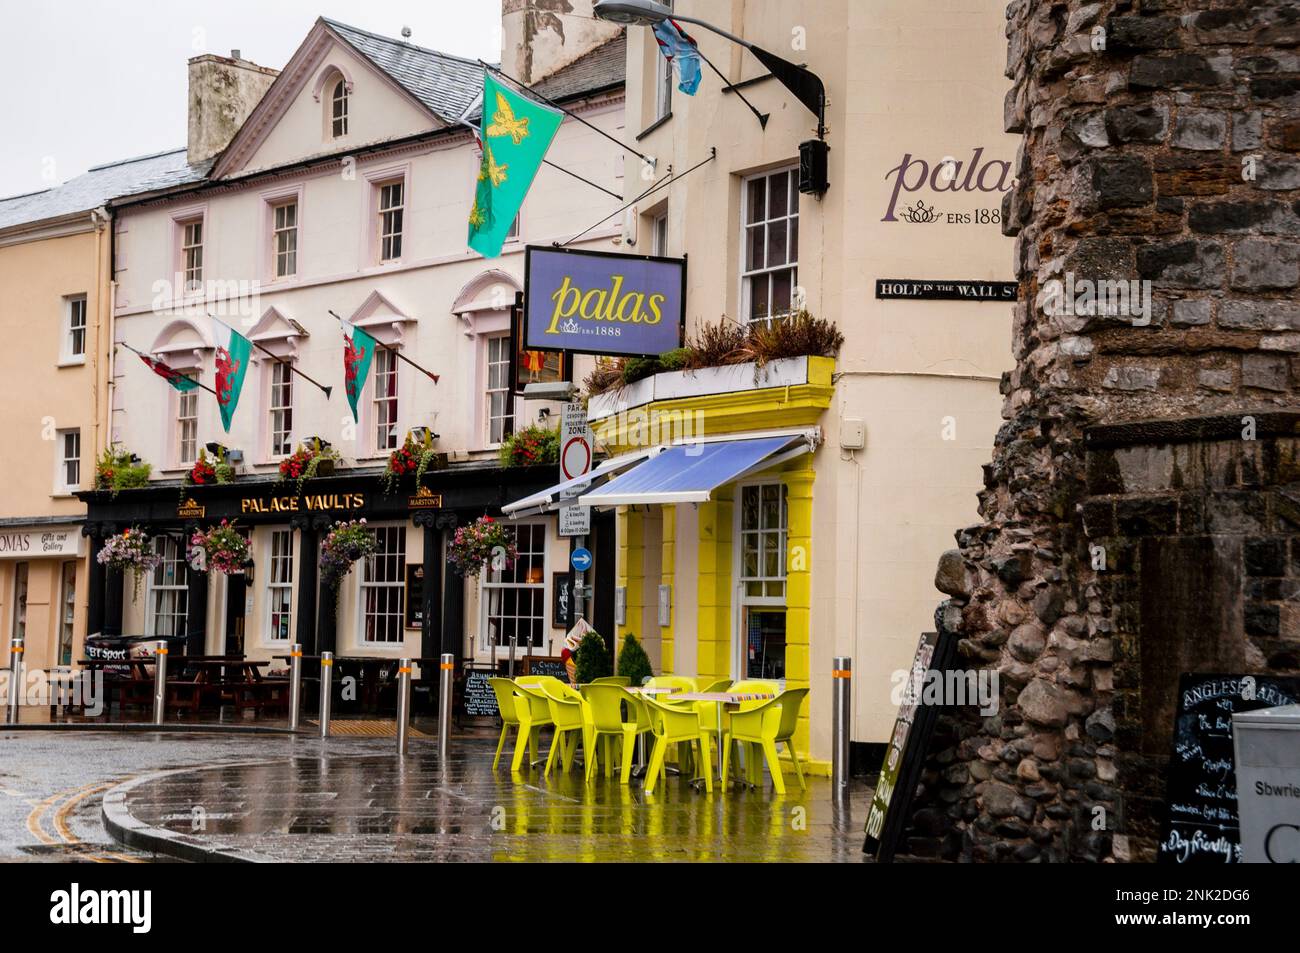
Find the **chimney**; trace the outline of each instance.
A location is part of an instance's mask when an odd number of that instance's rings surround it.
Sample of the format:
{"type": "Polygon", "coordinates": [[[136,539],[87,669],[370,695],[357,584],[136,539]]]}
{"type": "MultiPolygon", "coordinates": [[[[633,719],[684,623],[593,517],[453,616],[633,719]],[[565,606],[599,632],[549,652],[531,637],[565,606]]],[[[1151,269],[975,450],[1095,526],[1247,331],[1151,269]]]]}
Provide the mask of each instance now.
{"type": "Polygon", "coordinates": [[[502,0],[502,39],[501,68],[510,75],[527,84],[535,83],[617,36],[623,28],[619,25],[594,19],[593,0],[502,0]]]}
{"type": "Polygon", "coordinates": [[[241,59],[239,50],[232,50],[230,58],[207,54],[192,58],[188,63],[188,162],[197,163],[217,155],[226,147],[277,76],[279,71],[241,59]]]}

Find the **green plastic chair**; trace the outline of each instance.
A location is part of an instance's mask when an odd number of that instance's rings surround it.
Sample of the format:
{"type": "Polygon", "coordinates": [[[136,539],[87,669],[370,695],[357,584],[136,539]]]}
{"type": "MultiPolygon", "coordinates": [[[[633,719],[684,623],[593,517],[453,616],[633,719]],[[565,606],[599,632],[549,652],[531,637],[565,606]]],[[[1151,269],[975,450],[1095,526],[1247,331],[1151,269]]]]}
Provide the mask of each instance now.
{"type": "Polygon", "coordinates": [[[725,778],[732,742],[746,743],[761,749],[767,762],[776,792],[783,795],[785,791],[784,781],[776,750],[776,743],[784,743],[792,758],[801,790],[806,790],[801,764],[792,742],[800,708],[809,690],[802,688],[781,692],[776,698],[759,703],[757,707],[732,713],[730,727],[723,753],[723,774],[725,778]]]}
{"type": "MultiPolygon", "coordinates": [[[[554,726],[548,696],[535,684],[522,684],[516,679],[512,684],[515,693],[517,713],[521,723],[520,731],[512,764],[512,772],[520,771],[526,739],[530,765],[537,760],[537,752],[540,745],[540,728],[554,726]]],[[[546,679],[550,676],[537,676],[536,678],[546,679]]]]}
{"type": "MultiPolygon", "coordinates": [[[[622,744],[620,784],[629,784],[635,743],[638,737],[650,731],[650,718],[642,698],[627,691],[621,685],[592,683],[583,687],[582,694],[589,704],[593,719],[592,750],[598,750],[604,742],[603,756],[606,777],[611,777],[613,761],[612,747],[617,743],[622,744]],[[632,719],[625,722],[623,712],[624,703],[628,706],[632,719]]],[[[595,774],[595,758],[591,757],[587,766],[587,779],[595,774]]]]}
{"type": "Polygon", "coordinates": [[[619,676],[615,675],[596,678],[589,684],[598,685],[613,685],[626,687],[630,685],[630,678],[626,676],[619,676]]]}
{"type": "Polygon", "coordinates": [[[657,778],[666,774],[664,763],[669,744],[689,743],[699,751],[699,760],[706,789],[711,794],[713,790],[712,775],[710,764],[708,735],[700,730],[699,716],[694,707],[678,707],[661,703],[649,696],[644,696],[643,701],[647,708],[652,732],[657,739],[646,774],[645,793],[652,794],[657,778]]]}
{"type": "Polygon", "coordinates": [[[503,723],[492,768],[495,774],[510,728],[520,729],[521,722],[516,709],[516,696],[514,685],[509,679],[497,677],[487,679],[496,696],[499,713],[503,723]]]}
{"type": "Polygon", "coordinates": [[[546,697],[554,732],[543,775],[549,777],[558,749],[561,755],[563,769],[567,774],[571,769],[579,738],[582,742],[590,775],[590,763],[595,760],[592,738],[592,722],[589,705],[578,692],[558,680],[543,681],[540,686],[546,697]]]}

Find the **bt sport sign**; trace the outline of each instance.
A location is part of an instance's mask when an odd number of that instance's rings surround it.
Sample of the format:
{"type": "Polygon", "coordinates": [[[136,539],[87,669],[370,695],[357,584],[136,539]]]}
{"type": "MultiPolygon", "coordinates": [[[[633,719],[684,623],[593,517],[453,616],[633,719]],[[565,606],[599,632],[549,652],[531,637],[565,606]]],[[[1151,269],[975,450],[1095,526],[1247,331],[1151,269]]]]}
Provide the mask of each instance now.
{"type": "Polygon", "coordinates": [[[652,356],[677,348],[682,342],[687,261],[682,259],[571,250],[551,247],[530,246],[526,249],[523,348],[530,350],[555,351],[603,355],[652,356]]]}

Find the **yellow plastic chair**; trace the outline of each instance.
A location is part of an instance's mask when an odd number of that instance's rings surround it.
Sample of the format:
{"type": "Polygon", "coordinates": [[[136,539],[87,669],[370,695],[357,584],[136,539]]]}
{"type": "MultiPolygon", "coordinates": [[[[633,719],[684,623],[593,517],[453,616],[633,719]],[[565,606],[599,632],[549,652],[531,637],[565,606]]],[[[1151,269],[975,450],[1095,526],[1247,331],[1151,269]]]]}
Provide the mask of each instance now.
{"type": "Polygon", "coordinates": [[[549,777],[558,749],[561,755],[564,773],[570,772],[576,751],[577,742],[581,737],[586,760],[594,763],[594,747],[592,743],[592,721],[589,706],[580,694],[558,680],[541,682],[540,688],[546,697],[554,732],[543,775],[549,777]]]}
{"type": "Polygon", "coordinates": [[[499,713],[503,723],[492,768],[495,774],[510,728],[520,730],[521,722],[516,709],[516,695],[514,684],[507,678],[494,677],[487,679],[496,696],[499,713]]]}
{"type": "Polygon", "coordinates": [[[613,685],[626,687],[630,685],[630,678],[626,676],[619,676],[615,675],[596,678],[589,684],[598,685],[613,685]]]}
{"type": "Polygon", "coordinates": [[[644,696],[643,700],[649,715],[651,729],[656,741],[646,774],[645,793],[652,794],[656,780],[661,775],[667,776],[664,764],[667,748],[671,744],[689,743],[698,750],[700,763],[707,791],[712,794],[713,786],[709,755],[708,735],[701,730],[698,714],[694,707],[678,707],[661,703],[650,696],[644,696]]]}
{"type": "Polygon", "coordinates": [[[761,748],[766,759],[776,792],[784,795],[785,787],[782,772],[775,747],[778,742],[784,743],[792,758],[801,790],[807,790],[800,762],[792,742],[800,708],[809,690],[805,688],[782,691],[776,698],[760,703],[757,707],[732,713],[723,754],[723,776],[726,776],[732,740],[761,748]]]}
{"type": "MultiPolygon", "coordinates": [[[[603,757],[606,777],[611,777],[613,761],[612,747],[617,743],[622,744],[620,784],[629,784],[635,743],[638,737],[650,731],[650,718],[642,698],[627,691],[621,685],[592,683],[583,687],[582,694],[589,704],[593,720],[592,751],[599,749],[604,741],[603,757]],[[628,706],[632,720],[624,721],[623,704],[628,706]]],[[[595,758],[590,756],[587,768],[587,779],[595,774],[595,758]]]]}
{"type": "MultiPolygon", "coordinates": [[[[530,765],[537,761],[537,752],[540,745],[540,728],[554,726],[548,697],[536,684],[528,685],[515,680],[512,684],[515,693],[516,703],[515,708],[521,724],[511,770],[516,773],[521,767],[526,739],[530,765]]],[[[550,676],[537,676],[544,679],[550,676]]]]}
{"type": "Polygon", "coordinates": [[[644,683],[644,687],[663,688],[670,688],[677,692],[687,691],[692,692],[697,691],[697,680],[693,677],[673,675],[654,676],[644,683]]]}

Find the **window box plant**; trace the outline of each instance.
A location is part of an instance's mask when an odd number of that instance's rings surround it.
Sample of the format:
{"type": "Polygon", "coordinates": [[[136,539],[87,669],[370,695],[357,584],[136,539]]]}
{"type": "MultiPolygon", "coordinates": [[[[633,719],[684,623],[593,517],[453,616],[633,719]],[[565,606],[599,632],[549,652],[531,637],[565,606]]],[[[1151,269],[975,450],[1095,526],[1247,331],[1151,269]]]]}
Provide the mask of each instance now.
{"type": "Polygon", "coordinates": [[[308,480],[333,474],[336,462],[341,458],[338,452],[328,445],[322,445],[317,439],[308,444],[300,444],[297,450],[279,464],[280,482],[294,482],[298,493],[302,493],[304,485],[308,480]]]}
{"type": "Polygon", "coordinates": [[[233,466],[226,462],[223,454],[218,454],[214,460],[209,460],[205,449],[200,449],[197,460],[184,478],[185,485],[190,486],[225,484],[233,482],[235,474],[233,466]]]}
{"type": "Polygon", "coordinates": [[[559,429],[551,429],[538,424],[534,424],[515,432],[504,439],[499,450],[500,462],[503,467],[514,467],[541,464],[553,464],[558,462],[559,444],[559,429]]]}
{"type": "Polygon", "coordinates": [[[114,496],[123,489],[138,488],[148,486],[152,465],[142,461],[128,450],[117,445],[112,445],[104,450],[96,464],[94,488],[98,490],[109,490],[114,496]]]}
{"type": "Polygon", "coordinates": [[[385,494],[394,492],[404,477],[413,473],[415,477],[415,485],[419,486],[426,472],[431,469],[440,469],[447,463],[445,454],[435,451],[432,446],[432,439],[418,441],[409,433],[403,445],[391,453],[384,472],[381,476],[385,494]]]}

